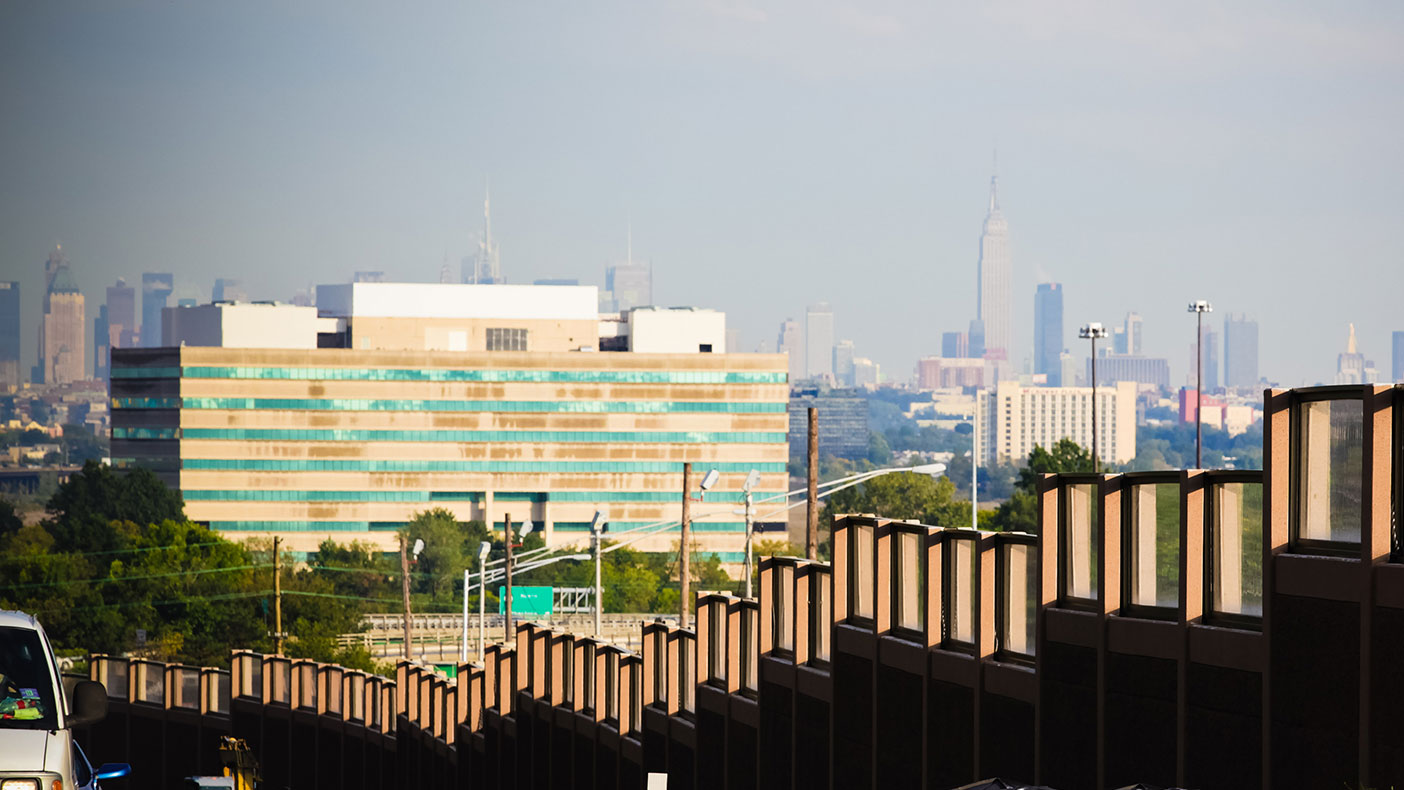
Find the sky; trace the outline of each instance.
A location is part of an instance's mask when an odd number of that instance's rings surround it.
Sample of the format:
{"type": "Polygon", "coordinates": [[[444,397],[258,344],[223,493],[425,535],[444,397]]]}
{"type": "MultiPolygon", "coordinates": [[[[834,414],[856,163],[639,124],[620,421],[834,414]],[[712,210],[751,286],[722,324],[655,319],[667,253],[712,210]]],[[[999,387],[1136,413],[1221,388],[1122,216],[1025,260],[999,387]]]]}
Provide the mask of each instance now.
{"type": "Polygon", "coordinates": [[[354,270],[385,270],[392,279],[431,281],[473,249],[488,183],[504,275],[513,283],[554,276],[602,285],[604,265],[622,258],[631,225],[634,257],[653,261],[657,303],[721,308],[747,348],[774,344],[780,322],[822,299],[835,306],[837,338],[850,339],[892,379],[907,380],[918,356],[940,353],[940,332],[965,329],[974,312],[978,242],[995,155],[1013,258],[1015,365],[1031,354],[1033,293],[1041,280],[1065,284],[1066,344],[1081,356],[1076,326],[1142,314],[1147,355],[1169,357],[1175,385],[1186,381],[1195,326],[1185,303],[1208,298],[1217,314],[1246,312],[1260,321],[1260,374],[1286,386],[1330,381],[1352,321],[1362,350],[1388,377],[1391,331],[1404,329],[1404,236],[1397,231],[1404,201],[1404,4],[1390,3],[996,1],[980,3],[686,0],[397,4],[344,2],[135,3],[62,1],[0,3],[0,277],[22,283],[25,366],[33,363],[45,256],[61,242],[95,316],[107,285],[151,271],[173,271],[180,291],[209,298],[215,277],[241,278],[254,298],[287,299],[310,284],[347,281],[354,270]]]}

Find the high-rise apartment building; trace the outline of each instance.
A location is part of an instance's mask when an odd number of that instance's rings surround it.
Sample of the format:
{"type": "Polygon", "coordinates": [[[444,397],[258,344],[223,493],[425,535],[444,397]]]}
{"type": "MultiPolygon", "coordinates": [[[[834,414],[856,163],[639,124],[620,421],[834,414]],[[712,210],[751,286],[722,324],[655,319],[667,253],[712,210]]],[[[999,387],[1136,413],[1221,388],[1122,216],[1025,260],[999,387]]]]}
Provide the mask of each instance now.
{"type": "Polygon", "coordinates": [[[943,332],[942,337],[942,344],[941,357],[946,358],[962,358],[970,356],[969,351],[968,335],[963,332],[943,332]]]}
{"type": "Polygon", "coordinates": [[[216,278],[212,294],[212,301],[231,301],[236,302],[249,300],[249,296],[241,280],[228,278],[216,278]]]}
{"type": "Polygon", "coordinates": [[[46,280],[49,285],[43,301],[43,309],[38,341],[38,361],[35,379],[36,383],[63,384],[84,380],[86,365],[86,334],[87,330],[84,297],[77,285],[71,266],[58,247],[46,262],[46,280]]]}
{"type": "Polygon", "coordinates": [[[1037,286],[1035,297],[1034,314],[1034,374],[1046,374],[1048,386],[1062,386],[1060,355],[1064,349],[1063,290],[1059,283],[1042,283],[1037,286]]]}
{"type": "Polygon", "coordinates": [[[21,382],[21,319],[20,283],[16,281],[0,281],[0,386],[18,386],[21,382]]]}
{"type": "Polygon", "coordinates": [[[1114,353],[1123,355],[1140,356],[1142,352],[1142,318],[1136,312],[1128,312],[1121,326],[1113,329],[1113,341],[1112,348],[1114,353]]]}
{"type": "Polygon", "coordinates": [[[1258,343],[1259,333],[1257,321],[1242,314],[1227,314],[1224,324],[1224,386],[1230,389],[1239,388],[1255,388],[1259,383],[1258,343]]]}
{"type": "Polygon", "coordinates": [[[804,370],[805,364],[800,326],[796,319],[788,318],[781,323],[777,339],[776,349],[777,353],[787,354],[789,361],[788,365],[789,379],[791,383],[797,382],[804,378],[804,370]]]}
{"type": "Polygon", "coordinates": [[[834,315],[831,305],[825,301],[809,306],[806,312],[805,333],[805,374],[806,378],[833,377],[834,315]]]}
{"type": "Polygon", "coordinates": [[[792,388],[789,401],[789,451],[791,456],[803,458],[807,452],[808,430],[808,408],[817,408],[818,438],[818,450],[821,455],[849,458],[862,458],[868,454],[868,401],[858,393],[851,390],[835,390],[819,387],[792,388]]]}
{"type": "Polygon", "coordinates": [[[160,347],[162,340],[162,329],[161,320],[162,310],[168,306],[168,299],[173,291],[173,276],[169,273],[153,273],[149,272],[142,275],[142,322],[139,332],[142,347],[160,347]]]}
{"type": "Polygon", "coordinates": [[[1392,335],[1392,375],[1395,382],[1404,382],[1404,331],[1394,331],[1392,335]]]}
{"type": "Polygon", "coordinates": [[[833,354],[832,367],[834,376],[839,386],[850,387],[854,386],[854,371],[855,349],[853,341],[849,340],[841,340],[833,346],[833,354]]]}
{"type": "Polygon", "coordinates": [[[1368,381],[1367,371],[1368,363],[1364,354],[1358,350],[1356,335],[1354,324],[1350,324],[1346,350],[1338,356],[1337,370],[1334,383],[1339,385],[1344,384],[1362,384],[1368,381]]]}
{"type": "MultiPolygon", "coordinates": [[[[977,317],[983,324],[983,356],[997,360],[1008,360],[1012,339],[1012,280],[1007,223],[999,206],[997,194],[997,177],[991,177],[988,213],[984,221],[980,244],[978,279],[979,283],[977,317]]],[[[972,331],[972,356],[975,345],[972,331]]]]}
{"type": "MultiPolygon", "coordinates": [[[[977,400],[976,436],[983,465],[998,461],[1017,462],[1026,459],[1035,446],[1049,448],[1066,437],[1091,450],[1092,444],[1092,387],[1027,387],[1006,380],[977,400]]],[[[1136,455],[1136,383],[1122,382],[1113,387],[1096,388],[1098,455],[1103,463],[1126,463],[1136,455]]]]}

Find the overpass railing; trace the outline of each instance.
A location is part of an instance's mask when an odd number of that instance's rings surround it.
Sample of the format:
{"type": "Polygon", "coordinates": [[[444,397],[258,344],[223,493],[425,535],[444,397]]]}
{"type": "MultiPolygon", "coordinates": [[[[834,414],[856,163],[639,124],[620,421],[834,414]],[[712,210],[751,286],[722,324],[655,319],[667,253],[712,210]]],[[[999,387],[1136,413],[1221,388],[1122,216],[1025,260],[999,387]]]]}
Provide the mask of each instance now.
{"type": "Polygon", "coordinates": [[[637,652],[547,623],[521,623],[511,644],[489,645],[482,663],[461,664],[453,680],[424,665],[401,662],[391,679],[296,659],[235,651],[230,672],[162,664],[96,655],[91,675],[108,684],[114,716],[91,732],[187,765],[206,765],[207,734],[232,733],[253,744],[272,787],[643,787],[646,773],[667,773],[670,787],[955,787],[990,775],[1066,789],[1147,784],[1212,788],[1382,786],[1404,782],[1404,689],[1393,666],[1404,649],[1404,571],[1395,519],[1404,498],[1404,391],[1383,386],[1267,392],[1263,470],[1045,475],[1038,481],[1036,534],[978,532],[852,514],[834,520],[831,563],[776,556],[761,561],[757,600],[713,592],[698,595],[695,631],[665,620],[641,623],[637,652]]]}

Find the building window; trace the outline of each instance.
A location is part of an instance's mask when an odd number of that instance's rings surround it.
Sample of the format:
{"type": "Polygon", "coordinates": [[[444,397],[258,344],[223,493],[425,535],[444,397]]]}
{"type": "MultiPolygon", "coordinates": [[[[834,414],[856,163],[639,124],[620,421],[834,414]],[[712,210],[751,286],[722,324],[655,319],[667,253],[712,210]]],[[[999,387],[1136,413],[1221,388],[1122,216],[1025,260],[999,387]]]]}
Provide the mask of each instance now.
{"type": "Polygon", "coordinates": [[[1343,399],[1310,400],[1299,404],[1296,411],[1294,466],[1296,538],[1298,542],[1322,544],[1359,544],[1363,498],[1363,403],[1358,399],[1343,399]]]}
{"type": "Polygon", "coordinates": [[[523,328],[488,328],[486,338],[486,351],[528,351],[527,335],[528,330],[523,328]]]}

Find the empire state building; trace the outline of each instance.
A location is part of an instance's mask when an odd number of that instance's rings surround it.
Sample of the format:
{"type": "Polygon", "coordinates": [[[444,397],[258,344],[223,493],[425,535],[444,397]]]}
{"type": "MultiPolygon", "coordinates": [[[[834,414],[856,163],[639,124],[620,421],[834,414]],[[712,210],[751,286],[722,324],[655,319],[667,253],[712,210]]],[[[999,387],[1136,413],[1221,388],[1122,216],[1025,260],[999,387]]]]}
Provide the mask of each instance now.
{"type": "Polygon", "coordinates": [[[1000,361],[1007,360],[1011,341],[1012,288],[1007,223],[999,207],[997,193],[997,177],[992,177],[991,181],[988,213],[984,221],[980,244],[978,279],[978,321],[983,325],[985,358],[1000,361]]]}

